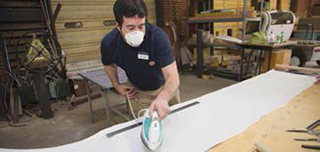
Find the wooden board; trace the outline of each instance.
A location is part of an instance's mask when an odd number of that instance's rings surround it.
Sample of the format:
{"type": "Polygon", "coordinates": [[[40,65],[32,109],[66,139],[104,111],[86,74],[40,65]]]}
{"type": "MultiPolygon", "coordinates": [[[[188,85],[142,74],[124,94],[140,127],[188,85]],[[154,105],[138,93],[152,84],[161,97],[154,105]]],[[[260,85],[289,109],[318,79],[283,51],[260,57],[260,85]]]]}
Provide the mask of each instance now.
{"type": "Polygon", "coordinates": [[[310,0],[296,0],[299,2],[296,2],[297,6],[296,4],[297,11],[295,13],[296,16],[302,18],[308,17],[307,16],[307,14],[310,3],[310,0]]]}
{"type": "Polygon", "coordinates": [[[314,85],[298,95],[292,100],[287,104],[281,108],[274,111],[270,113],[254,124],[247,129],[242,133],[237,135],[232,138],[225,141],[221,143],[209,150],[209,152],[246,152],[253,151],[255,148],[254,144],[258,142],[262,143],[266,147],[273,152],[297,152],[312,151],[310,150],[301,148],[301,144],[314,145],[319,145],[319,142],[302,142],[292,140],[295,138],[314,138],[315,136],[303,133],[289,133],[285,131],[288,129],[304,129],[316,120],[320,119],[320,85],[314,85]]]}
{"type": "Polygon", "coordinates": [[[281,10],[285,10],[289,11],[290,9],[291,0],[281,0],[281,10]]]}
{"type": "MultiPolygon", "coordinates": [[[[242,9],[243,7],[243,0],[214,0],[213,7],[214,5],[214,9],[242,9]]],[[[249,9],[251,6],[251,1],[249,0],[247,0],[247,3],[246,5],[249,9]]]]}
{"type": "Polygon", "coordinates": [[[290,66],[286,65],[276,64],[275,69],[281,71],[294,71],[299,73],[303,73],[309,75],[320,75],[320,69],[316,68],[310,68],[300,67],[290,66]]]}
{"type": "Polygon", "coordinates": [[[270,7],[270,10],[276,10],[277,8],[277,0],[270,0],[270,5],[269,3],[270,7]]]}

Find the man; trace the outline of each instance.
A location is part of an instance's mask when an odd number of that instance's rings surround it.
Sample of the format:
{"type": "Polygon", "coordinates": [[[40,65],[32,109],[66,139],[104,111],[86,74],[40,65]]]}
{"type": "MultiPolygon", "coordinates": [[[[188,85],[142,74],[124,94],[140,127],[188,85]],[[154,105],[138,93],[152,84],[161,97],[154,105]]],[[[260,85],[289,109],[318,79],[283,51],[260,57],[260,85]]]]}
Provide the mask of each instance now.
{"type": "Polygon", "coordinates": [[[151,117],[153,111],[157,111],[160,118],[161,119],[165,118],[170,112],[169,103],[172,104],[180,102],[178,87],[180,82],[175,61],[173,55],[171,46],[167,36],[163,30],[153,25],[146,23],[147,13],[147,9],[143,0],[117,0],[114,5],[113,9],[116,21],[116,27],[104,37],[101,43],[101,49],[102,63],[104,64],[104,68],[114,87],[118,92],[118,93],[131,99],[137,99],[132,102],[138,109],[134,109],[136,114],[139,109],[146,108],[149,108],[149,114],[151,117]],[[125,70],[129,81],[123,84],[119,84],[116,65],[125,70]]]}

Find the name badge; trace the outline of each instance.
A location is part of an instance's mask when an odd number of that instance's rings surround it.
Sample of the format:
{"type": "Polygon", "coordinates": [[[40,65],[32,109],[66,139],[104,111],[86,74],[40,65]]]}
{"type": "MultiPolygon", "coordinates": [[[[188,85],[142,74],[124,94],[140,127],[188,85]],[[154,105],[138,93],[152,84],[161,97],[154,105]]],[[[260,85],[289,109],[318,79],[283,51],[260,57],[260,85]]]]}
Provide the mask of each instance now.
{"type": "Polygon", "coordinates": [[[149,56],[147,52],[139,52],[138,55],[138,59],[147,60],[149,60],[149,56]]]}

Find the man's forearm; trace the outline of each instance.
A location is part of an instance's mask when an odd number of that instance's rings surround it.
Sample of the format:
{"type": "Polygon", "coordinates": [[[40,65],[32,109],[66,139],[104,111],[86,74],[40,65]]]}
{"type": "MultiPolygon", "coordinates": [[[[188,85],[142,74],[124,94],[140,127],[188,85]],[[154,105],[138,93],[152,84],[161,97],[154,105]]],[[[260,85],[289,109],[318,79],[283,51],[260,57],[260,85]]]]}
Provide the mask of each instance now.
{"type": "Polygon", "coordinates": [[[161,91],[157,97],[158,98],[165,100],[169,102],[175,94],[178,88],[180,83],[179,76],[177,70],[176,64],[175,62],[171,65],[168,66],[170,67],[165,67],[168,69],[164,69],[163,72],[165,78],[165,82],[163,90],[161,91]]]}
{"type": "Polygon", "coordinates": [[[106,73],[109,77],[109,78],[111,81],[114,87],[117,87],[119,85],[118,74],[117,68],[116,65],[112,64],[110,65],[108,65],[104,66],[104,69],[106,73]]]}
{"type": "Polygon", "coordinates": [[[179,79],[176,81],[172,80],[168,81],[167,80],[164,86],[164,89],[161,91],[157,97],[157,98],[161,98],[169,102],[173,97],[175,95],[179,85],[179,79]]]}

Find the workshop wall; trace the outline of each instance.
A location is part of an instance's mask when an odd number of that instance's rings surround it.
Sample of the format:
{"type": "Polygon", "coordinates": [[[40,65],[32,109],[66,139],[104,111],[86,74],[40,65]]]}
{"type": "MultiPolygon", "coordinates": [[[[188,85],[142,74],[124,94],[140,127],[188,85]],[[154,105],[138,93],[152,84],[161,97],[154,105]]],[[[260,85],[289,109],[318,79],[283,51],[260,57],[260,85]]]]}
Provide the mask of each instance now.
{"type": "MultiPolygon", "coordinates": [[[[228,23],[215,23],[214,26],[214,30],[215,28],[214,36],[218,31],[219,35],[227,35],[228,28],[232,30],[232,36],[234,37],[241,38],[241,34],[242,24],[241,22],[230,22],[228,23]]],[[[242,14],[243,4],[243,0],[214,0],[213,8],[216,9],[235,9],[239,11],[237,12],[242,14]]],[[[278,0],[280,3],[280,4],[279,8],[282,10],[290,10],[290,6],[291,0],[278,0]]],[[[247,12],[247,15],[254,17],[253,14],[254,9],[255,11],[255,6],[252,6],[252,2],[251,0],[247,0],[246,8],[247,12]]],[[[274,10],[277,9],[277,0],[273,0],[269,0],[270,10],[274,10]]]]}
{"type": "MultiPolygon", "coordinates": [[[[114,28],[115,22],[113,12],[113,5],[116,0],[94,0],[90,1],[84,0],[52,0],[52,9],[54,9],[57,4],[61,2],[62,7],[56,22],[56,28],[58,39],[61,45],[67,56],[67,63],[72,63],[97,59],[100,59],[100,43],[103,37],[110,31],[114,28]]],[[[155,17],[155,5],[154,0],[145,0],[147,5],[149,14],[148,21],[153,24],[156,22],[155,17]]]]}
{"type": "Polygon", "coordinates": [[[308,18],[312,17],[316,17],[316,18],[320,16],[320,10],[319,12],[320,4],[320,0],[293,0],[294,4],[291,7],[293,8],[295,15],[301,17],[299,18],[304,18],[308,17],[308,18]]]}
{"type": "MultiPolygon", "coordinates": [[[[231,29],[232,33],[231,36],[239,38],[241,38],[241,34],[242,24],[241,22],[226,22],[222,23],[214,23],[214,35],[217,36],[217,34],[220,35],[227,35],[229,29],[229,32],[231,29]]],[[[237,11],[237,13],[242,14],[243,6],[243,0],[215,0],[213,6],[214,9],[236,9],[237,11]]],[[[253,8],[251,5],[251,1],[249,0],[247,0],[246,9],[248,13],[249,14],[253,12],[253,8]]]]}
{"type": "MultiPolygon", "coordinates": [[[[186,14],[186,0],[163,0],[164,10],[164,20],[165,22],[169,21],[173,21],[176,25],[179,30],[180,36],[180,40],[182,43],[182,45],[185,45],[187,41],[186,34],[187,15],[186,14]]],[[[240,33],[239,32],[239,28],[243,25],[240,23],[218,23],[214,24],[215,31],[216,31],[221,35],[226,34],[228,29],[233,29],[233,35],[237,37],[238,37],[242,34],[240,33]]],[[[243,0],[214,0],[214,4],[213,2],[214,9],[242,9],[243,4],[243,0]]],[[[170,40],[173,41],[173,37],[172,33],[168,27],[164,27],[165,30],[169,36],[170,40]]],[[[251,6],[251,1],[247,0],[247,7],[250,8],[251,6]]]]}
{"type": "MultiPolygon", "coordinates": [[[[187,38],[186,37],[186,26],[187,22],[186,9],[186,0],[163,0],[164,18],[165,22],[170,21],[174,21],[174,22],[178,28],[180,33],[180,39],[183,46],[185,43],[187,38]]],[[[228,29],[232,29],[232,36],[240,38],[241,37],[241,33],[240,29],[242,28],[242,23],[238,22],[232,22],[230,23],[215,23],[214,26],[215,31],[214,34],[219,33],[219,35],[226,35],[228,30],[228,29]]],[[[242,10],[243,6],[243,0],[214,0],[213,7],[215,9],[233,9],[242,10]]],[[[281,0],[281,4],[280,8],[283,10],[289,10],[291,0],[281,0]]],[[[276,9],[277,7],[277,0],[270,0],[270,4],[269,4],[271,9],[276,9]]],[[[169,36],[171,41],[173,40],[173,36],[172,33],[168,27],[164,27],[165,30],[169,36]]],[[[253,11],[253,7],[251,5],[251,0],[247,0],[247,11],[253,11]]],[[[188,10],[191,11],[193,10],[188,10]]]]}
{"type": "Polygon", "coordinates": [[[281,10],[290,10],[290,6],[291,0],[281,0],[281,5],[280,6],[281,10]]]}
{"type": "MultiPolygon", "coordinates": [[[[167,22],[172,21],[176,24],[180,37],[180,41],[184,44],[186,37],[186,23],[187,25],[186,18],[186,0],[163,0],[164,10],[164,21],[167,22]]],[[[168,35],[172,43],[173,39],[173,35],[172,32],[169,27],[164,27],[164,29],[168,35]]]]}

